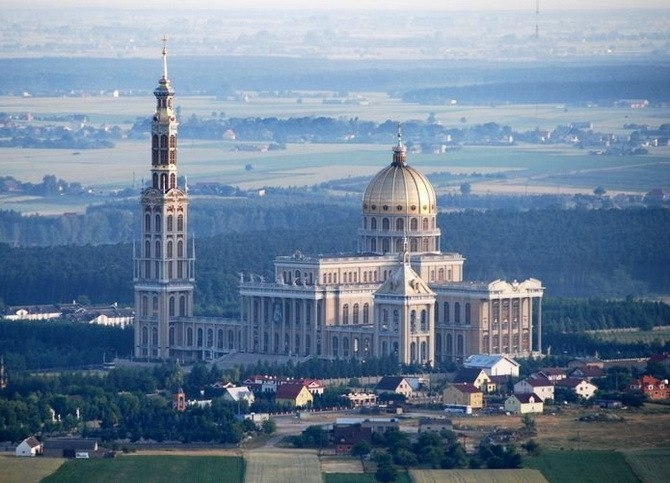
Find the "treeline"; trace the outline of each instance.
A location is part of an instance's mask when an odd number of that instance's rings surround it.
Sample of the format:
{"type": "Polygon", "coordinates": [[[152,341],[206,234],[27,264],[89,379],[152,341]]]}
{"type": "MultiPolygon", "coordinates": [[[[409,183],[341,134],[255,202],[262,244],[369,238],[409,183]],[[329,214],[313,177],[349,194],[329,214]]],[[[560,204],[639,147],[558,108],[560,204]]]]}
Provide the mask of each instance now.
{"type": "Polygon", "coordinates": [[[87,324],[51,321],[47,322],[43,321],[6,321],[0,319],[0,354],[4,359],[5,365],[15,371],[63,368],[79,368],[91,365],[101,365],[105,359],[112,360],[115,356],[126,357],[131,354],[133,345],[133,327],[126,328],[110,327],[94,324],[87,324]]]}
{"type": "MultiPolygon", "coordinates": [[[[550,297],[593,297],[610,298],[669,292],[670,288],[670,238],[666,235],[670,222],[670,209],[571,211],[549,209],[528,212],[500,211],[449,213],[439,215],[438,222],[442,230],[441,246],[444,252],[455,251],[466,256],[465,280],[525,279],[529,277],[541,279],[550,297]]],[[[199,313],[214,315],[237,313],[239,272],[256,273],[272,281],[274,256],[291,254],[298,250],[305,254],[351,253],[356,251],[360,214],[358,205],[326,205],[307,203],[282,206],[275,210],[241,202],[233,208],[206,208],[204,212],[193,209],[191,233],[196,232],[196,302],[199,313]],[[211,231],[224,230],[225,234],[203,238],[207,223],[211,231]]],[[[133,300],[132,275],[132,248],[130,244],[14,248],[0,243],[0,301],[10,305],[70,302],[83,296],[94,303],[129,303],[133,300]]]]}

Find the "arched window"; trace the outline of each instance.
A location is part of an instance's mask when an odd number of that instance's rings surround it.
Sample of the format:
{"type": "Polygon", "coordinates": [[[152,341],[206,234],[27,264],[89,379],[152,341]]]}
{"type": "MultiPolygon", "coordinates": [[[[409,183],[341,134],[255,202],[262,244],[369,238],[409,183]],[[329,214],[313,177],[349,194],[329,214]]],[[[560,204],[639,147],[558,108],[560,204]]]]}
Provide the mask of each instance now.
{"type": "Polygon", "coordinates": [[[390,223],[388,218],[383,218],[382,221],[382,231],[389,231],[390,227],[390,223]]]}
{"type": "Polygon", "coordinates": [[[425,332],[429,330],[427,312],[425,309],[421,311],[421,319],[420,323],[421,327],[421,331],[425,332]]]}
{"type": "Polygon", "coordinates": [[[170,296],[169,301],[169,316],[175,316],[175,300],[174,296],[170,296]]]}
{"type": "Polygon", "coordinates": [[[148,314],[148,296],[143,294],[142,298],[141,309],[141,315],[145,318],[148,314]]]}
{"type": "Polygon", "coordinates": [[[203,345],[203,330],[202,328],[198,328],[197,331],[197,344],[196,342],[197,347],[202,347],[203,345]]]}
{"type": "Polygon", "coordinates": [[[424,364],[427,360],[427,345],[426,341],[422,341],[420,344],[420,362],[424,364]]]}
{"type": "Polygon", "coordinates": [[[359,323],[359,304],[357,303],[353,305],[353,323],[354,325],[358,325],[359,323]]]}
{"type": "Polygon", "coordinates": [[[456,324],[460,324],[461,321],[460,304],[459,302],[455,302],[454,307],[454,323],[456,324]]]}
{"type": "Polygon", "coordinates": [[[183,214],[179,214],[177,218],[177,230],[180,232],[184,230],[184,218],[183,214]]]}
{"type": "Polygon", "coordinates": [[[234,334],[233,330],[229,329],[228,332],[228,349],[234,349],[234,334]]]}
{"type": "Polygon", "coordinates": [[[412,363],[416,362],[417,357],[416,342],[412,341],[410,344],[410,362],[412,363]]]}
{"type": "Polygon", "coordinates": [[[172,346],[175,344],[175,329],[174,327],[170,327],[169,330],[169,345],[172,346]]]}
{"type": "Polygon", "coordinates": [[[162,258],[161,243],[160,241],[156,241],[155,244],[155,255],[153,255],[157,258],[162,258]]]}
{"type": "Polygon", "coordinates": [[[344,304],[342,310],[342,317],[343,325],[348,325],[349,323],[349,306],[348,304],[344,304]]]}
{"type": "Polygon", "coordinates": [[[170,239],[167,244],[167,258],[171,259],[172,257],[173,259],[173,243],[170,239]]]}
{"type": "Polygon", "coordinates": [[[150,232],[151,230],[151,216],[148,212],[146,215],[145,213],[145,232],[150,232]]]}
{"type": "Polygon", "coordinates": [[[447,334],[446,339],[446,354],[451,355],[449,356],[453,355],[453,339],[452,334],[447,334]]]}
{"type": "Polygon", "coordinates": [[[399,231],[403,231],[404,229],[404,221],[402,218],[398,218],[396,221],[396,230],[399,231]]]}
{"type": "Polygon", "coordinates": [[[370,249],[372,252],[376,252],[377,248],[377,243],[376,239],[371,239],[370,249]]]}
{"type": "Polygon", "coordinates": [[[444,275],[445,277],[445,273],[444,268],[439,268],[438,271],[438,281],[442,282],[443,281],[445,280],[444,275]]]}
{"type": "MultiPolygon", "coordinates": [[[[170,173],[170,186],[169,184],[170,189],[172,189],[176,187],[176,176],[173,172],[171,175],[170,173]]],[[[174,154],[175,153],[170,153],[171,155],[171,162],[175,162],[174,161],[172,158],[174,154]]]]}
{"type": "Polygon", "coordinates": [[[410,332],[412,333],[416,332],[416,310],[411,310],[410,313],[410,332]]]}
{"type": "Polygon", "coordinates": [[[390,251],[390,244],[388,239],[386,238],[385,237],[382,241],[382,250],[385,254],[386,253],[390,251]]]}
{"type": "Polygon", "coordinates": [[[180,297],[179,304],[179,315],[181,316],[185,316],[186,314],[186,299],[185,295],[181,295],[180,297]]]}
{"type": "Polygon", "coordinates": [[[177,255],[179,258],[183,258],[184,254],[184,245],[183,240],[178,240],[177,247],[177,255]]]}
{"type": "Polygon", "coordinates": [[[471,305],[469,302],[465,304],[465,324],[467,325],[471,324],[471,305]]]}
{"type": "Polygon", "coordinates": [[[399,311],[398,309],[394,309],[393,314],[393,329],[396,334],[399,330],[399,319],[400,319],[399,315],[399,311]]]}
{"type": "Polygon", "coordinates": [[[144,254],[145,258],[150,258],[151,256],[151,248],[150,241],[146,240],[148,241],[145,241],[144,254]]]}
{"type": "Polygon", "coordinates": [[[347,337],[343,337],[342,342],[342,349],[343,357],[347,358],[348,356],[349,358],[349,340],[347,337]]]}
{"type": "Polygon", "coordinates": [[[370,223],[371,227],[371,230],[377,230],[377,220],[376,218],[372,218],[370,223]]]}
{"type": "Polygon", "coordinates": [[[170,214],[167,218],[167,231],[173,231],[173,224],[174,216],[170,214]]]}
{"type": "Polygon", "coordinates": [[[338,357],[339,355],[338,339],[337,337],[333,337],[332,342],[332,353],[334,357],[338,357]]]}
{"type": "Polygon", "coordinates": [[[427,230],[429,229],[429,223],[428,218],[423,218],[422,221],[422,230],[426,231],[427,230]]]}
{"type": "Polygon", "coordinates": [[[158,314],[158,297],[156,296],[154,296],[152,300],[152,316],[156,317],[158,314]]]}
{"type": "Polygon", "coordinates": [[[369,304],[367,303],[365,303],[363,307],[363,324],[365,324],[366,325],[370,323],[369,320],[369,304]]]}
{"type": "Polygon", "coordinates": [[[412,218],[410,221],[410,230],[413,231],[417,231],[418,229],[418,221],[416,218],[412,218]]]}
{"type": "Polygon", "coordinates": [[[208,330],[207,328],[207,347],[211,348],[214,344],[214,334],[213,329],[209,328],[208,330]]]}
{"type": "Polygon", "coordinates": [[[428,251],[430,250],[429,243],[430,239],[428,238],[424,238],[423,241],[423,251],[428,251]]]}
{"type": "Polygon", "coordinates": [[[163,134],[160,139],[160,146],[161,148],[165,148],[168,147],[168,139],[167,135],[163,134]]]}
{"type": "Polygon", "coordinates": [[[457,337],[457,351],[458,355],[463,355],[464,353],[464,339],[462,334],[459,334],[457,337]]]}
{"type": "Polygon", "coordinates": [[[157,327],[153,327],[152,330],[152,345],[157,346],[158,344],[158,331],[157,327]]]}
{"type": "Polygon", "coordinates": [[[147,327],[143,327],[142,330],[142,345],[148,345],[148,329],[147,327]]]}
{"type": "Polygon", "coordinates": [[[176,139],[175,135],[170,135],[169,140],[169,147],[171,148],[175,148],[176,146],[176,139]]]}
{"type": "Polygon", "coordinates": [[[160,214],[156,214],[155,217],[155,231],[160,231],[161,229],[161,216],[160,214]]]}
{"type": "MultiPolygon", "coordinates": [[[[159,178],[157,173],[153,173],[152,178],[152,187],[157,189],[158,187],[158,180],[159,178]]],[[[155,153],[156,160],[159,160],[158,159],[158,155],[159,154],[155,153]]],[[[158,161],[156,161],[157,164],[158,161]]]]}
{"type": "Polygon", "coordinates": [[[187,346],[191,347],[192,345],[193,347],[193,329],[190,327],[188,327],[187,330],[187,346]]]}
{"type": "Polygon", "coordinates": [[[382,309],[382,318],[381,323],[383,331],[388,329],[388,310],[386,309],[382,309]]]}
{"type": "Polygon", "coordinates": [[[417,252],[418,250],[418,241],[416,238],[412,238],[411,240],[410,238],[410,251],[413,252],[417,252]]]}
{"type": "Polygon", "coordinates": [[[443,318],[444,316],[444,323],[446,324],[450,323],[450,313],[449,308],[450,310],[449,303],[445,301],[443,306],[444,308],[443,312],[444,312],[443,318]]]}
{"type": "Polygon", "coordinates": [[[224,347],[224,333],[223,329],[218,329],[217,334],[217,348],[219,349],[223,349],[224,347]]]}

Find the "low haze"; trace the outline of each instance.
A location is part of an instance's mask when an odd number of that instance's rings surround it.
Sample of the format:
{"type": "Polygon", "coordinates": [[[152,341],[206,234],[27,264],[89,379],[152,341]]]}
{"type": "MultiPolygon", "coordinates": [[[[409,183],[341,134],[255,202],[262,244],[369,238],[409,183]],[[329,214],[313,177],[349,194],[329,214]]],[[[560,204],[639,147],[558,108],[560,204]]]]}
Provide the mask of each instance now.
{"type": "MultiPolygon", "coordinates": [[[[425,9],[448,10],[512,10],[535,9],[536,0],[509,0],[502,2],[495,0],[463,0],[446,2],[442,0],[424,0],[418,3],[399,0],[389,0],[382,3],[374,0],[346,0],[337,2],[294,0],[275,2],[264,0],[249,0],[242,5],[226,6],[212,0],[193,0],[186,5],[181,2],[171,1],[147,0],[139,2],[128,0],[118,0],[112,3],[105,1],[61,0],[57,7],[109,7],[140,9],[162,7],[182,9],[204,8],[213,9],[275,9],[279,8],[310,9],[401,9],[410,10],[425,9]]],[[[586,2],[577,0],[565,0],[558,2],[539,1],[541,10],[563,10],[576,9],[580,10],[597,9],[669,9],[667,0],[647,0],[635,2],[620,0],[591,0],[586,2]]],[[[54,8],[54,2],[45,0],[20,1],[10,0],[5,4],[11,7],[34,8],[54,8]]]]}

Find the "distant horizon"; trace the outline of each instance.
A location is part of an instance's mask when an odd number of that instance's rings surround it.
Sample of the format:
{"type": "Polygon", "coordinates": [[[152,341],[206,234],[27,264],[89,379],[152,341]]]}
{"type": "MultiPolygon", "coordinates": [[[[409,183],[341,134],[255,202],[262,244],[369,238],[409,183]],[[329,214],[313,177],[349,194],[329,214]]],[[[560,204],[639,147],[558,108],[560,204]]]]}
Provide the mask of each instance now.
{"type": "MultiPolygon", "coordinates": [[[[279,2],[267,0],[248,0],[242,5],[224,5],[214,0],[193,0],[187,4],[171,0],[144,0],[140,1],[124,0],[117,0],[111,4],[107,1],[97,0],[60,0],[56,6],[52,0],[5,0],[6,7],[17,9],[39,9],[50,10],[68,8],[98,8],[106,10],[124,9],[133,10],[141,10],[161,8],[168,10],[202,10],[206,9],[215,11],[230,10],[317,10],[321,11],[366,10],[423,11],[427,10],[444,11],[513,11],[536,10],[536,0],[507,0],[503,3],[498,0],[421,0],[420,5],[404,0],[387,0],[382,3],[377,0],[342,0],[338,2],[307,0],[286,0],[279,2]]],[[[539,0],[540,11],[562,11],[615,10],[670,10],[670,3],[665,0],[640,0],[634,4],[625,0],[563,0],[559,2],[550,2],[539,0]]]]}

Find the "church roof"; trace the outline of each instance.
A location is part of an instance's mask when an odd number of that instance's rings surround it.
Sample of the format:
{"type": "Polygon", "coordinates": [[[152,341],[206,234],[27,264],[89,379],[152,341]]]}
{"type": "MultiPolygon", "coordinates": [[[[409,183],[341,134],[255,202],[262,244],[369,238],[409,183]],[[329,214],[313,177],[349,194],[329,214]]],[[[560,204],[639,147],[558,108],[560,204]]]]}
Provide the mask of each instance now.
{"type": "Polygon", "coordinates": [[[408,263],[403,263],[397,270],[392,273],[377,291],[375,295],[435,295],[428,285],[411,267],[408,263]]]}

